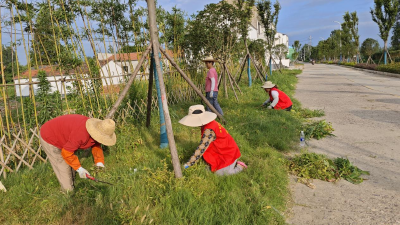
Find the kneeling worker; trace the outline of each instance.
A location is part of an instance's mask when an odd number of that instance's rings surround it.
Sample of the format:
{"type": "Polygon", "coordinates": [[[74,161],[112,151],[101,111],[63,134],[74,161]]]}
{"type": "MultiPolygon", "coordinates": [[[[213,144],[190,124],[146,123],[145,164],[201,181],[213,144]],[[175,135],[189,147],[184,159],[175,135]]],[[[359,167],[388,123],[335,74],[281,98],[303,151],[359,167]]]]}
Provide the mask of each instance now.
{"type": "Polygon", "coordinates": [[[86,174],[90,175],[88,171],[82,167],[77,156],[73,153],[79,149],[86,149],[91,148],[94,159],[95,165],[99,167],[104,167],[104,157],[101,145],[111,146],[116,143],[115,126],[115,122],[110,119],[101,120],[80,115],[72,114],[57,117],[43,124],[40,130],[40,141],[43,148],[46,153],[62,189],[66,191],[72,190],[74,187],[75,170],[81,178],[86,178],[86,174]]]}
{"type": "Polygon", "coordinates": [[[272,103],[266,108],[271,109],[275,109],[282,110],[291,111],[292,107],[292,103],[290,99],[283,91],[279,90],[277,86],[270,81],[266,81],[262,87],[269,95],[269,98],[261,105],[264,106],[268,104],[268,103],[272,103]]]}
{"type": "Polygon", "coordinates": [[[222,125],[215,121],[217,115],[211,112],[205,111],[204,106],[202,105],[194,105],[189,108],[189,114],[180,120],[179,123],[191,127],[201,127],[201,131],[202,139],[200,144],[191,158],[184,166],[185,169],[193,165],[202,157],[211,167],[211,171],[216,173],[218,175],[229,175],[239,173],[245,168],[248,168],[246,164],[237,160],[241,155],[239,148],[231,136],[222,125]]]}

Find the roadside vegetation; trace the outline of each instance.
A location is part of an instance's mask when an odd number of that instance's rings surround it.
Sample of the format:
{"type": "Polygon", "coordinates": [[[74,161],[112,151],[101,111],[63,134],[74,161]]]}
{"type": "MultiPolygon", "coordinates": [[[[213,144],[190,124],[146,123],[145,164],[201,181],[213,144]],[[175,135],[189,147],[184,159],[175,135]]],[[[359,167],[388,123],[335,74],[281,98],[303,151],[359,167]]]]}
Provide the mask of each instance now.
{"type": "MultiPolygon", "coordinates": [[[[157,114],[153,116],[150,129],[146,128],[139,120],[118,127],[117,132],[118,141],[115,146],[105,150],[106,169],[102,171],[90,171],[97,179],[113,183],[113,186],[76,178],[76,191],[66,194],[62,193],[50,164],[40,164],[33,170],[25,170],[9,176],[3,183],[8,189],[7,193],[0,194],[0,224],[18,224],[22,223],[37,224],[183,224],[281,224],[285,222],[281,212],[285,212],[286,203],[289,197],[288,187],[287,168],[282,152],[286,152],[297,148],[299,132],[303,120],[291,112],[269,110],[258,107],[268,97],[260,87],[261,83],[254,83],[249,89],[243,81],[242,86],[243,94],[238,102],[233,98],[221,98],[220,102],[226,116],[227,124],[224,125],[237,142],[242,152],[242,159],[250,167],[244,172],[233,176],[219,177],[207,171],[205,163],[201,162],[189,169],[183,171],[184,179],[174,179],[169,149],[159,149],[159,126],[157,114]]],[[[200,138],[200,129],[181,126],[177,121],[185,115],[189,106],[200,102],[189,102],[182,104],[172,105],[170,109],[179,156],[182,164],[186,162],[197,146],[200,138]]],[[[292,97],[297,80],[295,76],[301,71],[284,71],[284,74],[271,75],[271,80],[292,97]]],[[[82,150],[79,154],[83,167],[90,168],[93,162],[92,155],[82,150]]],[[[300,107],[299,103],[294,100],[294,108],[300,107]]]]}
{"type": "Polygon", "coordinates": [[[369,171],[364,171],[353,165],[347,158],[343,158],[329,159],[326,155],[306,152],[296,156],[289,161],[288,167],[290,172],[295,175],[306,180],[299,180],[308,184],[310,179],[318,179],[330,182],[335,182],[340,179],[344,179],[354,184],[359,184],[364,180],[360,175],[369,175],[369,171]]]}
{"type": "Polygon", "coordinates": [[[324,120],[318,120],[320,121],[315,121],[306,123],[303,125],[303,129],[305,134],[306,139],[309,139],[314,138],[318,140],[327,136],[334,136],[332,132],[334,131],[334,130],[331,123],[324,120]]]}

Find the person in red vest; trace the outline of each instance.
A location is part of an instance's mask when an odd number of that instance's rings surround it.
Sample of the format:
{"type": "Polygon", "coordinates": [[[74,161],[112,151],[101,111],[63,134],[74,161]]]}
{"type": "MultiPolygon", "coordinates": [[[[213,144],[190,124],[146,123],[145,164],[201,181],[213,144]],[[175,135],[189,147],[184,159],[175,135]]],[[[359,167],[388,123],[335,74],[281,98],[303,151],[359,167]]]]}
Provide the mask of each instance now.
{"type": "Polygon", "coordinates": [[[279,90],[277,86],[270,81],[266,81],[262,87],[269,95],[269,98],[260,106],[265,106],[269,103],[271,104],[266,108],[269,109],[273,109],[291,111],[292,107],[292,103],[291,100],[283,91],[279,90]]]}
{"type": "Polygon", "coordinates": [[[247,168],[246,164],[237,160],[241,155],[239,148],[232,137],[221,124],[215,121],[217,115],[211,112],[206,111],[203,105],[195,105],[190,107],[188,115],[181,119],[178,123],[191,127],[201,127],[201,131],[202,139],[198,147],[193,155],[188,162],[183,165],[185,169],[194,165],[201,157],[211,166],[211,171],[216,173],[218,175],[229,175],[238,173],[247,168]]]}
{"type": "Polygon", "coordinates": [[[80,178],[87,178],[86,175],[90,175],[88,171],[82,167],[77,156],[73,153],[79,149],[86,149],[91,148],[95,164],[98,167],[104,167],[104,157],[101,145],[110,146],[116,144],[115,123],[113,120],[109,119],[102,120],[94,118],[90,118],[82,115],[72,114],[57,117],[43,124],[40,130],[40,142],[50,162],[58,180],[61,186],[62,190],[67,191],[73,190],[74,184],[75,171],[79,173],[80,178]]]}

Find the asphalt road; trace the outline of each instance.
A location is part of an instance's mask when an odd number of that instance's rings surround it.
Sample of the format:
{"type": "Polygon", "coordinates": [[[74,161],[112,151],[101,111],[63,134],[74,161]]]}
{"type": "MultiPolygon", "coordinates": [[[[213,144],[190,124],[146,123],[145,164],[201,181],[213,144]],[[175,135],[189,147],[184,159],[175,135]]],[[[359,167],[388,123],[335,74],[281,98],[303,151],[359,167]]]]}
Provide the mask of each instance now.
{"type": "Polygon", "coordinates": [[[363,183],[355,185],[343,180],[336,183],[331,183],[315,180],[316,189],[311,189],[303,184],[296,183],[295,178],[291,176],[291,185],[293,193],[293,207],[287,222],[293,224],[400,224],[400,78],[388,77],[332,65],[313,65],[307,64],[302,74],[298,76],[299,80],[295,97],[301,102],[303,106],[312,109],[324,109],[326,116],[322,118],[332,123],[335,136],[309,142],[308,151],[326,154],[330,157],[346,157],[358,167],[371,173],[363,183]]]}

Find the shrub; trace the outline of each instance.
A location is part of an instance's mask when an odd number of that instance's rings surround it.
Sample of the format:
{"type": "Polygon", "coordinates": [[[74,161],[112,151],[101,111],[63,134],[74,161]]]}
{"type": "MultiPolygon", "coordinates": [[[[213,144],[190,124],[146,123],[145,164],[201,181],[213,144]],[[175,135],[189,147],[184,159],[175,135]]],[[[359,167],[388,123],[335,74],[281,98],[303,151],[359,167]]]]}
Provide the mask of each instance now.
{"type": "Polygon", "coordinates": [[[356,64],[355,67],[364,69],[375,70],[377,69],[377,65],[375,64],[368,64],[362,63],[360,64],[356,64]]]}
{"type": "Polygon", "coordinates": [[[341,64],[344,64],[342,65],[354,67],[356,64],[355,62],[345,62],[341,64]]]}
{"type": "Polygon", "coordinates": [[[377,70],[380,71],[394,73],[400,74],[400,63],[391,63],[393,64],[381,65],[377,66],[377,70]]]}

